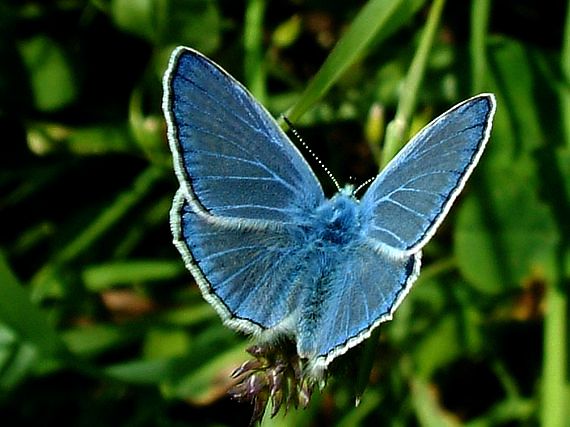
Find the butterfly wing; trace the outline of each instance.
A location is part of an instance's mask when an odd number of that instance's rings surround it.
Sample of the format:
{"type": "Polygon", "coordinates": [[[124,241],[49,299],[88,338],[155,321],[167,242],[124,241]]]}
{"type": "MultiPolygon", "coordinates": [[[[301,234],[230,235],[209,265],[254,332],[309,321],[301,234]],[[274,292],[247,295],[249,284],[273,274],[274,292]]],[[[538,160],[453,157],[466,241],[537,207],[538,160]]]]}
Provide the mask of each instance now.
{"type": "Polygon", "coordinates": [[[329,275],[325,283],[321,283],[322,292],[327,294],[327,299],[317,306],[315,312],[306,312],[306,306],[311,310],[316,308],[309,305],[304,306],[305,310],[301,315],[301,319],[308,319],[306,323],[301,322],[298,337],[300,353],[311,360],[312,368],[317,372],[325,368],[334,359],[370,336],[371,331],[381,323],[391,319],[393,313],[407,294],[418,276],[421,262],[421,253],[395,260],[369,245],[363,239],[354,242],[339,252],[331,264],[329,275]]]}
{"type": "Polygon", "coordinates": [[[210,302],[229,326],[248,332],[259,333],[268,329],[284,329],[284,322],[296,305],[298,288],[294,286],[294,278],[299,270],[295,251],[299,244],[295,226],[306,211],[320,204],[324,199],[321,187],[311,169],[271,116],[249,93],[246,89],[219,67],[196,51],[181,47],[173,52],[164,80],[163,108],[167,120],[169,140],[180,185],[171,210],[171,226],[175,244],[199,285],[206,300],[210,302]]]}
{"type": "Polygon", "coordinates": [[[295,256],[298,244],[294,231],[289,232],[284,228],[279,231],[261,228],[238,228],[227,224],[209,221],[210,217],[197,214],[186,199],[182,189],[179,189],[175,197],[171,213],[171,226],[175,244],[182,256],[188,269],[192,272],[206,300],[216,309],[227,325],[244,332],[259,333],[266,329],[280,327],[297,305],[298,288],[292,285],[298,270],[299,258],[295,256]]]}
{"type": "Polygon", "coordinates": [[[410,254],[419,250],[431,237],[446,215],[477,163],[489,138],[495,107],[495,97],[491,94],[480,94],[457,105],[430,123],[410,141],[378,176],[364,195],[361,202],[363,221],[367,226],[366,234],[381,245],[402,254],[410,254]]]}
{"type": "Polygon", "coordinates": [[[223,218],[239,218],[242,224],[250,224],[256,220],[287,222],[300,210],[317,206],[324,198],[321,186],[307,163],[270,115],[252,96],[244,87],[217,65],[196,51],[180,46],[173,53],[164,78],[164,90],[163,107],[167,123],[170,146],[173,153],[175,170],[186,197],[200,212],[223,218]]]}

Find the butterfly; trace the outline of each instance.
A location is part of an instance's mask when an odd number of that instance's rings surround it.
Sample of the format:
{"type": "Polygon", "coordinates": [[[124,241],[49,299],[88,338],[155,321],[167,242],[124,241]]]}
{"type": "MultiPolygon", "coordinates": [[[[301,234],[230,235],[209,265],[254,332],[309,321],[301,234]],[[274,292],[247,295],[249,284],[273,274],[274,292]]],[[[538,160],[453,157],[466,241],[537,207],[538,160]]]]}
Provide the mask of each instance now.
{"type": "Polygon", "coordinates": [[[171,227],[174,243],[205,298],[217,311],[227,326],[269,342],[286,336],[293,339],[299,356],[307,362],[307,368],[315,376],[321,375],[332,361],[366,339],[379,324],[388,321],[410,290],[420,271],[421,251],[440,225],[478,162],[489,138],[496,106],[494,94],[480,94],[460,103],[431,122],[410,141],[374,180],[359,201],[349,185],[327,199],[317,178],[305,159],[268,112],[245,88],[218,65],[198,52],[186,47],[178,47],[173,52],[163,81],[164,89],[163,106],[175,171],[180,185],[171,208],[171,227]]]}

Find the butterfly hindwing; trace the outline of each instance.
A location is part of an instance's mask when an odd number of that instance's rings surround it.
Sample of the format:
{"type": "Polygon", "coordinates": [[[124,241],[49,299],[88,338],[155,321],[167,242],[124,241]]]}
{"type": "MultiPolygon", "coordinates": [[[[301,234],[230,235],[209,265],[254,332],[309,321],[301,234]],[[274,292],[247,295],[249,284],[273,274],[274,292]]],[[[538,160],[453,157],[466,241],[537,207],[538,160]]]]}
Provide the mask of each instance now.
{"type": "Polygon", "coordinates": [[[170,143],[177,175],[187,197],[202,211],[215,216],[239,218],[243,220],[265,220],[287,222],[297,210],[316,207],[324,198],[320,184],[308,164],[269,114],[251,95],[245,88],[213,62],[192,49],[180,47],[173,52],[164,80],[164,96],[163,107],[167,121],[170,143]]]}
{"type": "Polygon", "coordinates": [[[330,265],[324,267],[327,272],[326,278],[319,283],[319,293],[327,296],[321,304],[315,305],[303,300],[298,335],[298,347],[303,355],[307,355],[318,365],[326,366],[334,359],[367,338],[372,330],[381,323],[388,320],[407,294],[418,276],[421,260],[421,253],[399,259],[393,259],[369,246],[362,241],[355,241],[334,256],[330,265]]]}
{"type": "Polygon", "coordinates": [[[299,289],[293,285],[295,274],[298,269],[298,260],[295,253],[298,246],[293,233],[261,229],[244,229],[230,225],[209,222],[208,217],[196,214],[184,197],[183,193],[180,189],[175,198],[171,214],[171,224],[175,244],[181,253],[187,266],[197,280],[203,294],[230,326],[248,332],[258,333],[277,326],[296,308],[299,289]]]}
{"type": "Polygon", "coordinates": [[[489,137],[495,106],[495,100],[493,94],[482,94],[461,103],[431,122],[408,143],[378,176],[364,195],[361,202],[364,221],[367,225],[367,235],[372,238],[392,248],[409,254],[415,252],[427,242],[446,215],[450,207],[477,163],[489,137]]]}

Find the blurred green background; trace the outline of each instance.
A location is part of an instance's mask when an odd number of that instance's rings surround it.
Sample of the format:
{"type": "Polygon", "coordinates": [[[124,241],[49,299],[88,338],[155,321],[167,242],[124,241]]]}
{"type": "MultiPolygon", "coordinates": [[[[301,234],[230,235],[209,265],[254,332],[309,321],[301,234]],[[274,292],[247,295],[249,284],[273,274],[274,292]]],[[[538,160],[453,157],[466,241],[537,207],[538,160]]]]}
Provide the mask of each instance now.
{"type": "MultiPolygon", "coordinates": [[[[352,379],[338,372],[322,392],[316,392],[308,409],[264,420],[262,425],[297,426],[570,426],[567,337],[570,221],[570,9],[565,1],[514,0],[428,1],[377,0],[350,2],[311,0],[110,0],[0,1],[0,7],[0,412],[2,425],[69,426],[197,426],[248,425],[252,408],[228,399],[229,373],[246,359],[247,339],[224,327],[198,290],[171,243],[167,212],[177,185],[170,162],[161,110],[161,80],[171,49],[180,43],[202,51],[242,82],[276,115],[286,112],[308,144],[341,182],[361,182],[372,176],[416,130],[457,102],[479,92],[490,91],[497,95],[498,107],[491,142],[472,179],[424,254],[423,274],[391,323],[383,325],[367,389],[358,408],[354,406],[352,379]]],[[[330,195],[334,187],[318,167],[313,165],[330,195]]]]}

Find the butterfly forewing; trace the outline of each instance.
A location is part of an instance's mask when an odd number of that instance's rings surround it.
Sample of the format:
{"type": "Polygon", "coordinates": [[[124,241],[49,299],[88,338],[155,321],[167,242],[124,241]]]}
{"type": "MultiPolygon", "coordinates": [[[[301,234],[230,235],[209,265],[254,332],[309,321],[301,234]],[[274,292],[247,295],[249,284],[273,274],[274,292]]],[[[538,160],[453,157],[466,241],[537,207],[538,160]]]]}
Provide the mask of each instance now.
{"type": "Polygon", "coordinates": [[[286,222],[300,210],[316,207],[324,198],[320,184],[309,166],[275,121],[259,103],[255,101],[245,88],[214,63],[197,52],[187,48],[179,48],[173,53],[164,81],[164,99],[163,106],[167,120],[171,148],[178,177],[187,196],[202,210],[215,216],[239,218],[246,220],[266,220],[286,222]]]}
{"type": "Polygon", "coordinates": [[[490,94],[483,94],[472,98],[456,106],[433,121],[414,137],[375,180],[366,192],[361,201],[363,221],[366,225],[366,234],[371,238],[391,247],[409,254],[418,250],[428,241],[447,213],[451,205],[461,190],[476,164],[488,140],[495,108],[494,96],[490,94]]]}

